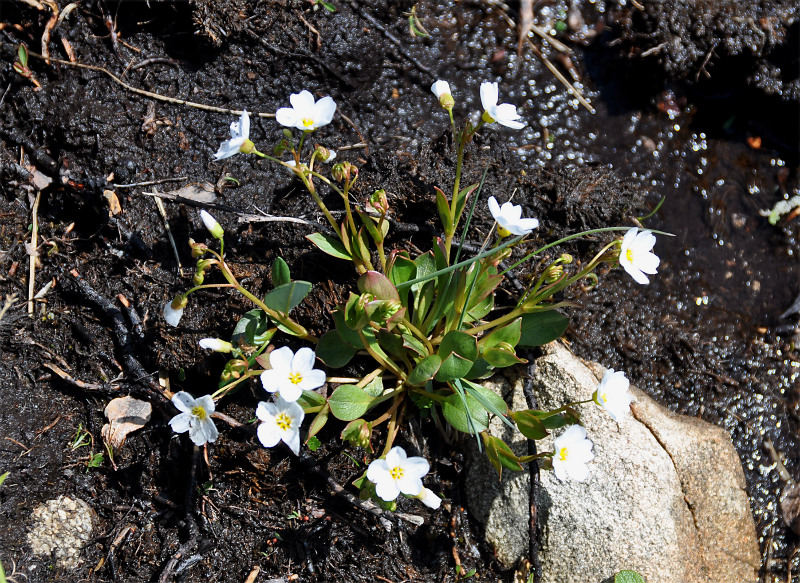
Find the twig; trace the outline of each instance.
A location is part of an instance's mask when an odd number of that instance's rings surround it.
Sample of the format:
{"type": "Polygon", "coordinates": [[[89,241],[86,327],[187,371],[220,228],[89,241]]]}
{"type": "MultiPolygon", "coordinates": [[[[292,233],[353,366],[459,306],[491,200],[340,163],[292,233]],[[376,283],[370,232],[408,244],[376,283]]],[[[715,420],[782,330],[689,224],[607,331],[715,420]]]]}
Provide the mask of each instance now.
{"type": "Polygon", "coordinates": [[[29,266],[28,297],[28,303],[27,310],[30,317],[33,317],[34,307],[34,299],[36,263],[38,256],[37,248],[38,246],[38,209],[41,197],[41,191],[38,189],[32,209],[32,227],[30,247],[28,251],[30,261],[29,266]]]}
{"type": "Polygon", "coordinates": [[[158,179],[160,180],[149,181],[136,183],[122,184],[112,184],[116,188],[131,188],[145,186],[157,185],[170,182],[178,182],[188,180],[188,176],[179,176],[181,177],[158,179]]]}
{"type": "Polygon", "coordinates": [[[13,294],[7,294],[4,301],[2,308],[0,308],[0,323],[2,321],[8,311],[11,307],[17,300],[17,294],[15,293],[13,294]]]}
{"type": "Polygon", "coordinates": [[[156,190],[153,194],[155,195],[153,198],[163,221],[164,226],[174,254],[179,273],[182,273],[182,266],[176,244],[171,230],[166,212],[162,201],[156,190]]]}
{"type": "MultiPolygon", "coordinates": [[[[127,90],[140,95],[154,99],[178,105],[183,105],[207,111],[219,113],[238,115],[242,115],[242,110],[236,110],[193,102],[183,99],[170,97],[135,87],[124,82],[118,77],[105,68],[97,66],[51,58],[48,59],[39,54],[29,51],[28,56],[49,62],[77,68],[90,70],[102,73],[108,76],[115,82],[127,90]]],[[[260,118],[274,118],[274,113],[259,113],[250,113],[260,118]]]]}
{"type": "Polygon", "coordinates": [[[257,566],[254,566],[250,573],[244,582],[245,583],[254,583],[256,579],[260,572],[260,567],[256,565],[257,566]]]}
{"type": "Polygon", "coordinates": [[[44,363],[41,365],[50,370],[60,377],[63,380],[76,387],[86,391],[95,391],[116,392],[119,388],[112,385],[93,383],[88,383],[75,378],[68,373],[64,371],[53,363],[44,363]]]}

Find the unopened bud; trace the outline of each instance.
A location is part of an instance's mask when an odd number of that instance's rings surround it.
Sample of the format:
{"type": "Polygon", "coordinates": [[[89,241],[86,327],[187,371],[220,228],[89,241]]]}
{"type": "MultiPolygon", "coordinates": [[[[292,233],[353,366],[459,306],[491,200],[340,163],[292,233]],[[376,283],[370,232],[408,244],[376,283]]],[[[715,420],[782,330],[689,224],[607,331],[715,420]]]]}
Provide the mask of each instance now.
{"type": "Polygon", "coordinates": [[[552,265],[547,268],[547,271],[545,277],[545,283],[549,284],[553,283],[561,278],[564,274],[564,270],[562,266],[558,265],[552,265]]]}
{"type": "Polygon", "coordinates": [[[388,215],[389,207],[388,199],[385,190],[381,189],[375,191],[370,197],[366,206],[368,212],[372,210],[376,211],[379,215],[388,215]]]}
{"type": "Polygon", "coordinates": [[[331,162],[336,158],[337,153],[333,150],[317,145],[315,149],[319,152],[318,156],[321,161],[326,163],[331,162]]]}
{"type": "Polygon", "coordinates": [[[205,210],[201,210],[200,213],[201,218],[205,226],[209,232],[214,238],[218,239],[222,239],[224,236],[224,230],[216,220],[205,210]]]}
{"type": "Polygon", "coordinates": [[[225,353],[230,353],[233,349],[232,343],[216,338],[205,338],[198,341],[201,348],[212,350],[216,352],[225,353]]]}
{"type": "Polygon", "coordinates": [[[207,245],[203,243],[198,243],[190,238],[189,240],[189,244],[192,250],[192,257],[196,259],[203,256],[208,249],[207,245]]]}
{"type": "Polygon", "coordinates": [[[344,167],[342,163],[334,164],[331,170],[332,177],[338,182],[344,181],[346,175],[345,172],[344,167]]]}
{"type": "Polygon", "coordinates": [[[431,89],[438,99],[441,106],[446,110],[451,111],[455,102],[448,83],[442,80],[437,80],[431,87],[431,89]]]}

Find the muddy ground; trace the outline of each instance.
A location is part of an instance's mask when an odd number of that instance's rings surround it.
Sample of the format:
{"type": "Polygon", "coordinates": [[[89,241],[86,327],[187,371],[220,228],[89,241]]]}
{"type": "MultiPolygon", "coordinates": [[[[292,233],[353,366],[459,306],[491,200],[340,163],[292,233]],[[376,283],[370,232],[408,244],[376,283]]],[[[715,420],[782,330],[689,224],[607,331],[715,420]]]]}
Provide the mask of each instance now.
{"type": "MultiPolygon", "coordinates": [[[[602,273],[598,287],[569,296],[578,302],[566,338],[578,353],[627,372],[630,379],[672,409],[701,417],[729,429],[744,463],[763,553],[764,581],[787,581],[799,541],[782,521],[776,503],[783,484],[764,445],[772,442],[799,479],[797,315],[779,318],[798,295],[799,218],[770,225],[758,212],[798,192],[798,6],[789,2],[727,3],[647,2],[645,10],[619,3],[538,3],[536,21],[572,48],[569,58],[534,41],[592,102],[596,114],[582,108],[527,46],[517,55],[517,36],[501,7],[482,2],[416,3],[416,11],[430,38],[412,37],[407,19],[414,2],[333,2],[335,13],[306,2],[151,2],[82,2],[57,25],[47,45],[52,56],[105,68],[134,88],[214,106],[272,113],[302,88],[335,98],[339,116],[313,137],[361,167],[359,196],[385,187],[397,216],[392,245],[426,249],[436,232],[433,187],[451,184],[454,168],[446,118],[428,89],[437,77],[451,81],[460,118],[478,110],[478,83],[498,79],[503,97],[518,105],[529,126],[518,133],[493,128],[474,142],[467,160],[467,180],[475,182],[488,167],[486,193],[515,199],[542,222],[531,243],[542,244],[570,231],[633,222],[666,200],[647,226],[676,234],[659,240],[660,274],[645,288],[618,271],[602,273]],[[724,12],[748,26],[727,27],[724,12]]],[[[160,316],[163,303],[189,286],[190,274],[181,274],[151,192],[203,181],[217,186],[213,210],[227,231],[226,250],[241,278],[256,292],[269,290],[268,267],[277,255],[287,259],[295,275],[317,284],[297,318],[317,334],[330,324],[329,310],[352,282],[352,274],[313,250],[304,238],[318,226],[253,220],[261,212],[320,223],[321,216],[286,172],[243,155],[216,164],[211,159],[234,117],[153,99],[125,88],[101,71],[29,62],[40,89],[11,69],[20,40],[38,53],[51,13],[18,1],[0,4],[0,116],[0,292],[20,298],[0,319],[0,472],[11,472],[0,490],[0,561],[26,581],[243,581],[258,566],[258,580],[341,581],[456,581],[458,562],[479,581],[510,581],[480,539],[480,527],[464,508],[462,452],[425,423],[399,440],[426,452],[433,466],[428,485],[447,499],[437,513],[405,502],[400,510],[424,517],[424,526],[366,513],[333,491],[362,472],[366,453],[341,447],[335,426],[322,433],[323,448],[298,460],[282,449],[264,450],[247,431],[223,427],[206,464],[165,424],[174,412],[157,394],[159,372],[177,388],[203,395],[214,388],[223,360],[198,349],[199,338],[228,335],[247,302],[220,291],[193,298],[179,328],[169,328],[160,316]],[[32,553],[26,537],[33,507],[60,494],[85,499],[96,513],[94,533],[74,570],[32,553]],[[109,460],[88,468],[92,454],[101,453],[102,410],[111,397],[129,393],[154,403],[153,420],[109,460]],[[34,179],[50,178],[38,204],[36,291],[56,282],[27,314],[34,179]],[[105,189],[115,192],[121,211],[111,215],[105,189]],[[94,442],[73,448],[84,429],[94,442]],[[59,378],[53,364],[73,380],[59,378]]],[[[164,202],[182,266],[192,265],[187,240],[206,238],[196,204],[164,202]]],[[[255,386],[220,404],[223,412],[245,423],[262,394],[255,386]]],[[[281,134],[273,120],[254,118],[251,138],[268,148],[281,134]]],[[[597,241],[564,249],[585,260],[597,241]]],[[[476,224],[475,242],[492,226],[483,211],[476,224]]]]}

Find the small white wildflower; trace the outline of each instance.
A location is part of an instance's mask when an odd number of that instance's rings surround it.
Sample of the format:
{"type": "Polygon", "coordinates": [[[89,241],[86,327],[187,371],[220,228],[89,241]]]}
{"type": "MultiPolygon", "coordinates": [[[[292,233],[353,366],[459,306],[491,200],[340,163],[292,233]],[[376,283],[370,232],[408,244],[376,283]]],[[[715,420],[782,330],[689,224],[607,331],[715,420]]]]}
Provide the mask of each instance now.
{"type": "Polygon", "coordinates": [[[256,415],[262,422],[257,429],[257,436],[262,445],[269,448],[274,447],[279,441],[283,441],[295,454],[299,456],[300,442],[299,431],[304,418],[304,412],[301,406],[295,402],[288,402],[279,397],[275,403],[259,402],[256,411],[256,415]]]}
{"type": "Polygon", "coordinates": [[[447,110],[451,110],[454,105],[454,99],[448,82],[442,80],[438,80],[431,86],[431,90],[437,98],[442,107],[447,110]]]}
{"type": "Polygon", "coordinates": [[[564,481],[568,478],[581,482],[585,481],[589,475],[588,462],[595,458],[591,450],[593,446],[592,442],[586,438],[586,431],[581,425],[572,425],[558,437],[554,439],[554,454],[552,458],[553,471],[559,480],[564,481]]]}
{"type": "Polygon", "coordinates": [[[209,394],[196,399],[186,392],[181,391],[173,395],[172,402],[181,413],[171,419],[169,423],[175,433],[189,432],[189,437],[195,445],[201,446],[208,442],[215,442],[218,436],[218,431],[210,416],[215,410],[215,403],[209,394]]]}
{"type": "Polygon", "coordinates": [[[630,383],[623,371],[615,371],[611,369],[606,370],[600,383],[593,395],[593,400],[607,411],[615,421],[619,422],[624,415],[630,412],[630,404],[633,400],[633,396],[629,392],[630,383]]]}
{"type": "Polygon", "coordinates": [[[299,93],[291,94],[290,99],[291,107],[280,108],[276,111],[275,118],[278,123],[287,127],[293,127],[305,131],[312,131],[331,122],[336,109],[336,104],[330,96],[326,96],[315,102],[312,94],[308,90],[304,90],[299,93]]]}
{"type": "Polygon", "coordinates": [[[621,244],[619,262],[626,272],[639,284],[649,284],[649,279],[645,274],[656,274],[660,261],[659,257],[651,252],[657,240],[651,231],[645,230],[639,232],[637,228],[632,228],[626,232],[621,244]]]}
{"type": "Polygon", "coordinates": [[[396,446],[389,451],[384,459],[377,459],[369,464],[366,475],[371,482],[375,483],[377,495],[385,501],[394,501],[400,493],[408,496],[417,497],[423,493],[422,477],[426,475],[430,468],[428,461],[419,456],[409,457],[402,447],[396,446]]]}
{"type": "Polygon", "coordinates": [[[432,509],[437,510],[441,505],[442,499],[434,493],[428,488],[423,488],[423,490],[417,497],[424,505],[432,509]]]}
{"type": "Polygon", "coordinates": [[[233,345],[229,342],[216,338],[204,338],[199,341],[200,348],[208,349],[216,352],[225,353],[230,353],[233,349],[233,345]]]}
{"type": "Polygon", "coordinates": [[[241,152],[249,153],[253,151],[254,145],[249,139],[250,127],[250,122],[249,113],[245,110],[243,110],[239,120],[231,123],[230,128],[231,138],[223,142],[214,156],[214,160],[217,161],[231,157],[241,152]]]}
{"type": "Polygon", "coordinates": [[[163,315],[166,321],[170,326],[177,327],[183,315],[184,309],[187,304],[187,299],[183,296],[177,296],[176,298],[166,303],[163,308],[163,315]]]}
{"type": "Polygon", "coordinates": [[[501,207],[493,195],[488,200],[489,209],[498,226],[498,233],[503,237],[507,236],[511,234],[518,235],[526,235],[539,226],[539,219],[531,218],[521,218],[522,209],[520,205],[515,205],[510,202],[505,202],[501,207]]]}
{"type": "Polygon", "coordinates": [[[482,119],[487,123],[491,123],[495,122],[512,129],[520,129],[524,127],[526,123],[518,121],[522,118],[518,114],[514,105],[505,103],[498,105],[499,91],[497,82],[482,82],[480,89],[480,96],[482,105],[485,110],[482,119]]]}
{"type": "Polygon", "coordinates": [[[313,390],[323,385],[327,381],[324,371],[312,368],[316,357],[314,351],[307,347],[300,348],[295,354],[289,347],[283,347],[272,351],[269,355],[270,369],[263,372],[260,378],[266,392],[275,393],[287,402],[294,402],[299,398],[304,390],[313,390]]]}
{"type": "Polygon", "coordinates": [[[217,239],[222,239],[224,235],[224,230],[218,222],[213,216],[203,209],[200,212],[200,216],[206,228],[212,236],[217,239]]]}

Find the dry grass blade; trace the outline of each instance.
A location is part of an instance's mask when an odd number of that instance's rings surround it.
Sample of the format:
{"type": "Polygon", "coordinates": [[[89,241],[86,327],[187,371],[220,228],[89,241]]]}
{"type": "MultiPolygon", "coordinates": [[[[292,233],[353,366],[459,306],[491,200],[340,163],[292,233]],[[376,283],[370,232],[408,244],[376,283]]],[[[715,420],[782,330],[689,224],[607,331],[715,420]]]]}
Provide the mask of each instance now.
{"type": "Polygon", "coordinates": [[[17,300],[17,294],[7,294],[4,301],[2,308],[0,308],[0,324],[4,318],[9,310],[12,306],[17,300]]]}

